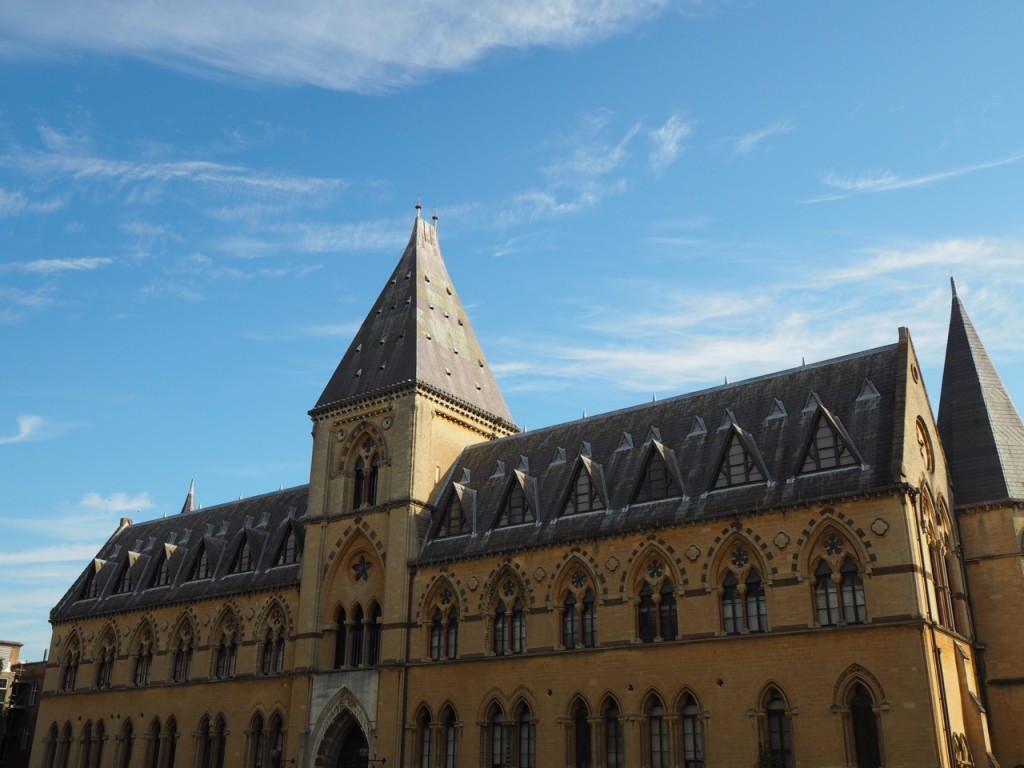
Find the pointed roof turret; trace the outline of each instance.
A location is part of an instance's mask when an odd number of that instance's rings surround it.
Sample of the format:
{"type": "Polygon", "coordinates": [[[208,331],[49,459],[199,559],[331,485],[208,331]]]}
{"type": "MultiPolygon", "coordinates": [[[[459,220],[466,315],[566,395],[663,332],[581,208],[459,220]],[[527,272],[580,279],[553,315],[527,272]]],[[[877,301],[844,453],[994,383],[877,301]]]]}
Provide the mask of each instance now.
{"type": "Polygon", "coordinates": [[[436,221],[432,224],[420,218],[421,205],[417,202],[417,215],[409,242],[395,269],[351,343],[311,413],[340,405],[346,401],[417,382],[513,427],[511,415],[449,276],[439,248],[436,221]]]}
{"type": "Polygon", "coordinates": [[[190,483],[189,490],[182,508],[180,514],[185,514],[193,512],[195,508],[194,503],[194,477],[190,483]]]}
{"type": "Polygon", "coordinates": [[[1024,498],[1024,425],[961,302],[951,278],[953,295],[939,409],[938,426],[949,464],[955,502],[959,506],[1024,498]]]}

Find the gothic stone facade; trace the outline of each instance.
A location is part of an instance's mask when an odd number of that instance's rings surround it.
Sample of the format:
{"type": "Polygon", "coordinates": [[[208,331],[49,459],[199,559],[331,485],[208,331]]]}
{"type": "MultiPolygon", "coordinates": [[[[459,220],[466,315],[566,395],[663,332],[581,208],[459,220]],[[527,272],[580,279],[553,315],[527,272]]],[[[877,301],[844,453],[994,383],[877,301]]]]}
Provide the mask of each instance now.
{"type": "Polygon", "coordinates": [[[190,497],[179,516],[135,524],[125,519],[52,612],[53,634],[32,764],[39,767],[326,766],[694,768],[710,766],[1009,766],[1024,763],[1022,663],[1012,644],[1024,627],[1021,545],[1024,430],[1015,409],[991,413],[991,391],[1004,391],[955,294],[947,368],[941,413],[953,427],[937,427],[908,331],[889,346],[541,430],[518,433],[442,261],[435,226],[417,217],[409,245],[311,413],[314,437],[309,485],[196,511],[190,497]],[[976,487],[988,470],[1004,480],[976,487]],[[988,437],[973,434],[998,420],[988,437]]]}

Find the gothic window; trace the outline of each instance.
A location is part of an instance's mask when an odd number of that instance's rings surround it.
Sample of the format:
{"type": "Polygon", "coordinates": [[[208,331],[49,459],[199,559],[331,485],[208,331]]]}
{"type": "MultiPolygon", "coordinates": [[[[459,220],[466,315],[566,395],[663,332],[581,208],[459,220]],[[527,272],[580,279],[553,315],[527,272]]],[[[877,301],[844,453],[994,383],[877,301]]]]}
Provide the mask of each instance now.
{"type": "Polygon", "coordinates": [[[111,684],[112,672],[114,662],[115,652],[111,641],[107,641],[100,650],[100,654],[97,669],[96,688],[101,689],[109,688],[111,684]]]}
{"type": "Polygon", "coordinates": [[[364,646],[363,627],[364,614],[361,606],[357,605],[353,614],[353,626],[350,639],[350,666],[354,667],[358,667],[362,665],[363,661],[362,655],[364,646]]]}
{"type": "Polygon", "coordinates": [[[800,473],[808,473],[849,466],[854,466],[859,463],[856,457],[847,445],[837,429],[819,408],[816,416],[809,441],[801,467],[800,473]]]}
{"type": "Polygon", "coordinates": [[[373,440],[367,436],[360,449],[360,453],[355,461],[353,471],[353,508],[358,509],[364,505],[369,506],[376,504],[379,469],[380,465],[380,455],[373,440]]]}
{"type": "Polygon", "coordinates": [[[856,563],[851,558],[846,557],[840,569],[841,580],[840,585],[844,619],[846,624],[862,624],[866,619],[866,609],[863,585],[856,563]]]}
{"type": "MultiPolygon", "coordinates": [[[[739,583],[735,573],[731,570],[727,571],[722,590],[722,608],[723,628],[726,634],[736,635],[744,632],[757,633],[767,631],[767,615],[766,598],[761,578],[757,569],[751,568],[748,573],[743,584],[739,583]]],[[[743,549],[736,551],[745,553],[743,549]]]]}
{"type": "Polygon", "coordinates": [[[337,628],[335,642],[334,668],[339,669],[345,666],[346,662],[346,642],[348,634],[348,627],[346,623],[346,615],[343,607],[339,607],[337,612],[336,619],[337,628]]]}
{"type": "Polygon", "coordinates": [[[653,643],[658,634],[657,629],[657,615],[653,589],[649,583],[645,581],[640,591],[640,598],[638,608],[638,635],[643,643],[653,643]]]}
{"type": "Polygon", "coordinates": [[[173,682],[187,682],[190,678],[193,650],[189,639],[183,637],[179,639],[178,644],[173,653],[172,678],[173,682]]]}
{"type": "Polygon", "coordinates": [[[119,751],[119,756],[117,762],[117,768],[130,768],[134,743],[134,734],[131,720],[127,720],[122,728],[119,751]]]}
{"type": "Polygon", "coordinates": [[[198,740],[199,752],[199,768],[223,768],[226,748],[226,724],[222,716],[218,717],[212,725],[207,716],[201,721],[198,740]]]}
{"type": "Polygon", "coordinates": [[[779,691],[775,688],[771,688],[765,695],[763,706],[765,717],[762,739],[763,748],[773,767],[784,768],[794,768],[792,741],[791,723],[789,717],[787,704],[779,691]]]}
{"type": "Polygon", "coordinates": [[[815,599],[818,624],[822,626],[833,626],[839,624],[841,619],[840,614],[837,586],[833,578],[833,572],[827,561],[822,558],[815,571],[815,599]]]}
{"type": "Polygon", "coordinates": [[[93,738],[93,727],[91,721],[87,721],[82,731],[81,740],[81,765],[85,768],[93,768],[94,764],[94,754],[95,746],[93,738]]]}
{"type": "Polygon", "coordinates": [[[270,723],[268,743],[270,748],[272,768],[279,766],[284,762],[282,758],[284,753],[284,732],[283,723],[280,715],[276,713],[272,716],[270,723]]]}
{"type": "Polygon", "coordinates": [[[524,703],[520,708],[517,720],[517,762],[518,768],[536,768],[536,729],[532,714],[529,708],[524,703]]]}
{"type": "Polygon", "coordinates": [[[249,768],[268,768],[265,762],[266,744],[266,736],[264,732],[264,722],[261,715],[257,713],[252,722],[250,729],[250,749],[251,759],[249,764],[249,768]]]}
{"type": "Polygon", "coordinates": [[[722,604],[723,627],[726,634],[733,635],[740,634],[743,627],[742,605],[743,601],[739,589],[739,583],[733,571],[729,571],[723,581],[722,604]]]}
{"type": "Polygon", "coordinates": [[[435,661],[442,659],[443,631],[443,622],[440,608],[435,608],[432,616],[430,634],[430,658],[435,661]]]}
{"type": "Polygon", "coordinates": [[[166,586],[170,584],[169,563],[165,552],[161,552],[159,558],[158,565],[151,582],[150,587],[166,586]]]}
{"type": "Polygon", "coordinates": [[[620,718],[620,710],[614,700],[608,700],[605,707],[603,717],[604,725],[605,763],[604,768],[625,768],[624,735],[623,725],[620,718]]]}
{"type": "Polygon", "coordinates": [[[446,648],[447,658],[452,659],[456,658],[458,653],[458,637],[459,621],[457,608],[453,606],[449,611],[447,616],[446,637],[446,648]]]}
{"type": "Polygon", "coordinates": [[[61,684],[61,691],[68,692],[73,691],[75,688],[79,662],[80,652],[76,644],[71,646],[65,655],[62,665],[61,684]]]}
{"type": "Polygon", "coordinates": [[[242,573],[252,571],[254,567],[252,552],[248,537],[243,536],[241,544],[236,554],[231,567],[231,573],[242,573]]]}
{"type": "Polygon", "coordinates": [[[631,503],[640,503],[678,496],[680,492],[665,461],[658,449],[652,446],[638,486],[631,503]]]}
{"type": "Polygon", "coordinates": [[[189,578],[190,581],[207,579],[210,578],[210,567],[208,555],[206,548],[205,543],[200,543],[199,552],[193,565],[189,578]]]}
{"type": "Polygon", "coordinates": [[[761,577],[757,569],[751,569],[746,578],[746,589],[745,602],[747,625],[748,630],[752,633],[759,633],[767,630],[767,612],[766,597],[761,577]]]}
{"type": "Polygon", "coordinates": [[[570,591],[563,602],[562,643],[565,648],[572,649],[576,647],[579,639],[579,635],[580,617],[576,607],[576,596],[570,591]]]}
{"type": "Polygon", "coordinates": [[[283,672],[284,666],[284,642],[283,629],[279,628],[276,632],[273,628],[268,628],[261,649],[261,671],[263,675],[277,674],[283,672]]]}
{"type": "Polygon", "coordinates": [[[510,752],[510,747],[504,721],[504,714],[499,705],[493,705],[488,718],[488,734],[490,761],[492,768],[506,768],[506,752],[510,752]]]}
{"type": "Polygon", "coordinates": [[[380,651],[381,622],[382,614],[381,609],[378,605],[374,605],[371,611],[368,624],[366,627],[367,641],[367,663],[371,666],[375,666],[379,663],[380,651]]]}
{"type": "Polygon", "coordinates": [[[237,643],[225,633],[221,638],[216,650],[215,665],[215,677],[219,679],[231,678],[235,676],[237,657],[237,643]]]}
{"type": "Polygon", "coordinates": [[[653,697],[649,703],[646,711],[648,728],[650,763],[651,768],[670,768],[669,733],[668,722],[666,718],[666,712],[659,698],[653,697]]]}
{"type": "MultiPolygon", "coordinates": [[[[567,649],[596,646],[597,632],[596,601],[592,591],[588,588],[579,601],[573,590],[567,593],[562,605],[562,645],[567,649]]],[[[577,572],[581,577],[583,572],[577,572]]]]}
{"type": "Polygon", "coordinates": [[[435,609],[432,615],[430,630],[430,658],[434,660],[453,659],[457,656],[458,622],[457,610],[454,606],[443,611],[440,606],[435,609]]]}
{"type": "Polygon", "coordinates": [[[605,508],[594,482],[581,462],[577,467],[562,513],[564,515],[600,510],[605,508]]]}
{"type": "Polygon", "coordinates": [[[298,540],[294,530],[290,529],[283,541],[275,559],[275,566],[291,565],[300,562],[301,554],[298,544],[298,540]]]}
{"type": "Polygon", "coordinates": [[[126,560],[124,564],[115,590],[115,594],[131,593],[133,587],[130,561],[126,560]]]}
{"type": "Polygon", "coordinates": [[[81,599],[88,599],[97,597],[98,593],[98,582],[95,569],[93,568],[88,573],[84,587],[81,594],[81,599]]]}
{"type": "Polygon", "coordinates": [[[757,483],[765,481],[765,477],[755,459],[744,445],[738,433],[734,429],[731,433],[713,482],[712,489],[717,489],[757,483]]]}
{"type": "Polygon", "coordinates": [[[456,768],[458,761],[458,755],[457,722],[454,711],[449,706],[442,715],[443,731],[443,746],[442,764],[444,768],[456,768]]]}
{"type": "Polygon", "coordinates": [[[145,736],[146,740],[146,754],[144,760],[144,764],[145,768],[158,768],[161,742],[160,736],[161,732],[161,728],[159,719],[155,719],[151,725],[149,731],[145,736]]]}
{"type": "Polygon", "coordinates": [[[678,633],[678,626],[675,594],[672,584],[666,579],[662,584],[660,592],[660,598],[658,606],[658,619],[660,635],[665,639],[675,639],[678,633]]]}
{"type": "Polygon", "coordinates": [[[47,736],[44,741],[45,749],[42,762],[43,768],[55,768],[56,762],[56,755],[59,738],[59,735],[56,723],[52,723],[47,736]]]}
{"type": "Polygon", "coordinates": [[[153,657],[151,643],[143,643],[138,650],[135,660],[135,665],[133,678],[135,686],[140,686],[149,685],[151,681],[151,671],[153,657]]]}
{"type": "Polygon", "coordinates": [[[517,525],[535,521],[535,515],[529,504],[522,487],[515,477],[509,485],[497,520],[496,527],[501,527],[517,525]]]}
{"type": "Polygon", "coordinates": [[[471,533],[471,521],[465,511],[458,493],[453,489],[449,497],[445,513],[445,518],[442,529],[442,535],[447,536],[453,536],[471,533]]]}
{"type": "Polygon", "coordinates": [[[433,768],[432,759],[432,751],[431,722],[429,713],[425,710],[420,713],[417,723],[417,736],[420,768],[433,768]]]}
{"type": "Polygon", "coordinates": [[[573,753],[574,757],[573,768],[592,768],[592,731],[587,706],[580,700],[576,705],[573,712],[573,753]]]}
{"type": "Polygon", "coordinates": [[[851,743],[855,768],[876,768],[882,764],[881,757],[879,726],[878,718],[874,710],[872,696],[864,685],[857,683],[850,692],[847,703],[849,708],[848,739],[851,743]]]}
{"type": "Polygon", "coordinates": [[[703,724],[699,706],[692,695],[687,694],[682,701],[681,713],[681,722],[683,734],[683,768],[705,768],[703,724]]]}
{"type": "Polygon", "coordinates": [[[510,596],[510,602],[499,600],[495,609],[493,625],[494,630],[493,643],[493,649],[496,654],[521,654],[525,652],[526,646],[526,619],[524,606],[522,600],[515,596],[515,589],[510,580],[505,587],[506,594],[510,596]]]}
{"type": "Polygon", "coordinates": [[[58,768],[68,768],[70,753],[73,740],[73,733],[70,723],[66,723],[62,732],[58,754],[57,762],[58,768]]]}

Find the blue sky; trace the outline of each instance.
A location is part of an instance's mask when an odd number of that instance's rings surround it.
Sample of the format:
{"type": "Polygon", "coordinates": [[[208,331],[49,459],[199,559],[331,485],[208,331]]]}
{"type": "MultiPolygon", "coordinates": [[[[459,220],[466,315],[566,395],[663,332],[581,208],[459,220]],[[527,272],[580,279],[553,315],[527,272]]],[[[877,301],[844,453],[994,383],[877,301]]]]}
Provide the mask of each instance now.
{"type": "Polygon", "coordinates": [[[438,214],[447,265],[518,424],[534,428],[640,402],[894,342],[900,325],[910,327],[937,408],[952,276],[1015,401],[1024,403],[1024,94],[1023,7],[1017,3],[664,2],[660,0],[438,0],[256,2],[179,0],[132,3],[8,0],[0,5],[0,421],[0,638],[25,642],[24,657],[40,659],[49,639],[47,612],[125,515],[140,521],[179,511],[192,477],[202,506],[307,482],[310,442],[307,414],[391,270],[411,231],[416,199],[438,214]]]}

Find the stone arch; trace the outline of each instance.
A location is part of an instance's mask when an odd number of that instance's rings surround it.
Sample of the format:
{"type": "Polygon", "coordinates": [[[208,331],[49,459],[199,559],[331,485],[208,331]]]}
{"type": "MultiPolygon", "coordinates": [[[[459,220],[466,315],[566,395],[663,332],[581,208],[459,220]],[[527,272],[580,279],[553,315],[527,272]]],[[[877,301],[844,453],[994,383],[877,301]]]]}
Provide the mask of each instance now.
{"type": "Polygon", "coordinates": [[[351,474],[351,464],[365,442],[366,438],[370,438],[374,443],[378,451],[382,465],[390,461],[390,455],[383,431],[374,422],[367,419],[363,419],[348,431],[347,435],[339,440],[334,467],[336,472],[347,475],[351,474]]]}
{"type": "Polygon", "coordinates": [[[278,636],[291,637],[294,624],[287,601],[279,595],[274,595],[267,603],[260,612],[255,622],[251,639],[257,642],[261,641],[267,629],[272,629],[278,636]]]}
{"type": "Polygon", "coordinates": [[[567,704],[563,714],[566,719],[571,720],[578,706],[582,705],[591,717],[595,716],[595,709],[585,694],[581,691],[577,689],[570,694],[567,700],[567,704]]]}
{"type": "Polygon", "coordinates": [[[502,710],[504,716],[508,718],[510,711],[508,697],[506,697],[498,688],[494,687],[482,697],[477,719],[479,723],[484,723],[488,722],[491,712],[495,706],[502,710]]]}
{"type": "Polygon", "coordinates": [[[429,622],[433,608],[443,604],[446,608],[454,603],[458,610],[459,618],[463,617],[467,612],[467,604],[468,600],[464,590],[454,580],[447,572],[441,572],[433,576],[421,593],[418,603],[417,613],[414,619],[420,623],[429,622]],[[446,602],[444,598],[446,588],[450,593],[446,602]]]}
{"type": "Polygon", "coordinates": [[[365,518],[358,516],[351,519],[348,525],[344,528],[325,559],[322,576],[325,580],[336,577],[338,568],[345,558],[340,556],[347,553],[360,533],[368,540],[366,547],[374,549],[383,563],[386,558],[384,544],[377,533],[365,518]]]}
{"type": "Polygon", "coordinates": [[[810,559],[809,552],[814,543],[820,540],[822,527],[830,525],[845,536],[856,549],[859,561],[864,572],[870,574],[872,565],[876,559],[871,540],[863,529],[856,526],[855,521],[843,511],[828,507],[824,507],[819,511],[817,516],[810,519],[797,538],[792,554],[791,571],[801,582],[810,576],[808,569],[810,559]]]}
{"type": "Polygon", "coordinates": [[[659,586],[667,577],[673,583],[676,593],[681,595],[686,581],[685,571],[675,554],[674,548],[663,540],[652,535],[638,543],[634,548],[627,562],[627,567],[623,569],[621,591],[628,598],[636,598],[644,581],[656,582],[659,586]],[[662,568],[657,568],[659,562],[662,568]]]}
{"type": "Polygon", "coordinates": [[[562,598],[567,591],[571,590],[581,595],[588,586],[592,586],[596,598],[599,603],[603,602],[607,595],[607,585],[595,560],[578,547],[574,547],[564,554],[553,575],[546,599],[548,606],[560,603],[562,598]],[[578,586],[570,582],[578,570],[582,570],[588,578],[587,583],[582,586],[578,586]]]}
{"type": "Polygon", "coordinates": [[[684,684],[679,690],[671,703],[672,710],[676,712],[681,710],[688,697],[692,699],[697,705],[698,709],[703,710],[701,703],[701,698],[691,685],[684,684]]]}
{"type": "Polygon", "coordinates": [[[370,755],[376,755],[376,723],[371,720],[366,710],[356,695],[347,688],[342,688],[330,700],[324,708],[312,729],[310,742],[313,756],[313,765],[319,768],[332,768],[337,764],[339,756],[347,738],[356,730],[365,738],[370,755]]]}
{"type": "Polygon", "coordinates": [[[873,554],[868,551],[863,540],[849,524],[832,515],[827,515],[818,520],[806,538],[802,537],[794,556],[799,558],[797,568],[799,580],[812,578],[818,561],[825,559],[833,570],[837,571],[847,556],[852,555],[865,575],[870,575],[873,554]],[[839,537],[839,550],[829,541],[832,536],[839,537]]]}
{"type": "Polygon", "coordinates": [[[709,591],[721,583],[727,570],[732,570],[740,582],[744,581],[751,570],[756,568],[764,580],[766,586],[770,585],[777,568],[771,565],[773,555],[768,549],[765,542],[749,528],[743,529],[730,527],[723,530],[709,549],[705,559],[703,577],[704,585],[709,591]],[[738,548],[749,555],[745,559],[737,555],[738,548]]]}
{"type": "Polygon", "coordinates": [[[114,656],[120,655],[119,633],[115,622],[111,620],[104,624],[100,631],[97,633],[92,645],[91,654],[90,658],[94,659],[98,659],[103,657],[108,649],[113,651],[114,656]]]}
{"type": "Polygon", "coordinates": [[[534,604],[534,596],[530,588],[530,581],[517,562],[506,559],[487,577],[486,586],[481,593],[479,609],[479,614],[487,614],[492,612],[499,599],[508,598],[506,583],[511,581],[514,587],[514,593],[519,595],[527,606],[532,608],[534,604]]]}
{"type": "Polygon", "coordinates": [[[846,706],[845,702],[853,688],[859,683],[863,685],[870,691],[875,702],[881,705],[887,702],[884,690],[878,678],[866,668],[855,663],[848,666],[837,678],[833,688],[833,704],[840,707],[846,706]]]}
{"type": "Polygon", "coordinates": [[[219,643],[222,634],[226,634],[236,639],[242,639],[244,625],[241,612],[234,601],[227,601],[212,623],[207,643],[212,647],[219,643]]]}
{"type": "Polygon", "coordinates": [[[185,609],[175,621],[165,640],[165,651],[173,651],[176,647],[179,640],[185,640],[190,646],[194,648],[197,641],[196,625],[198,627],[198,620],[194,613],[191,609],[185,609]]]}
{"type": "Polygon", "coordinates": [[[520,707],[524,705],[529,708],[535,719],[538,717],[539,708],[537,700],[532,691],[526,686],[521,683],[512,693],[509,698],[511,702],[511,711],[517,711],[520,707]]]}
{"type": "Polygon", "coordinates": [[[155,650],[158,640],[158,633],[155,621],[151,615],[147,614],[140,619],[131,634],[129,638],[127,649],[129,653],[138,653],[139,649],[146,646],[155,650]]]}

